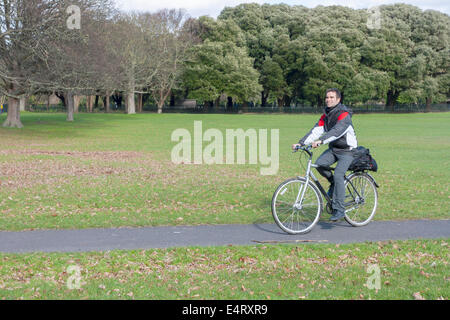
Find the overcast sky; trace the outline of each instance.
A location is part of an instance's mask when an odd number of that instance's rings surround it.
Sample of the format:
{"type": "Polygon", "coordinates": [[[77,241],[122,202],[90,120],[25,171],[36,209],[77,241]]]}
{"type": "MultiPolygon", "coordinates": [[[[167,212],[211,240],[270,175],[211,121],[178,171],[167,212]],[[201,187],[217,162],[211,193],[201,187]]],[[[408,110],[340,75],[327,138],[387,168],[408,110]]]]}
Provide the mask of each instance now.
{"type": "Polygon", "coordinates": [[[414,5],[424,10],[428,9],[432,9],[440,11],[450,15],[450,1],[446,0],[399,0],[395,1],[385,0],[115,0],[119,7],[124,10],[154,11],[164,8],[186,9],[188,14],[193,17],[198,17],[204,15],[208,15],[215,18],[219,15],[222,9],[227,6],[235,6],[242,3],[258,3],[260,4],[267,3],[271,4],[284,3],[291,5],[302,5],[311,8],[321,5],[327,6],[332,5],[341,5],[357,9],[368,8],[382,4],[405,3],[414,5]]]}

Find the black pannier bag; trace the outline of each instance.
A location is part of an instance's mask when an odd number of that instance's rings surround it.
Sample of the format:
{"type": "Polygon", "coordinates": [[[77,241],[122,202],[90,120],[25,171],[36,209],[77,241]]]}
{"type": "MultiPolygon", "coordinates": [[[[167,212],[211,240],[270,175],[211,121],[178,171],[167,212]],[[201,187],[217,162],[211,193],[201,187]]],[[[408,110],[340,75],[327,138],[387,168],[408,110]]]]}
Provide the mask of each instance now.
{"type": "Polygon", "coordinates": [[[349,170],[354,171],[362,171],[366,170],[375,171],[375,173],[378,169],[377,163],[376,162],[370,154],[370,150],[365,148],[361,146],[360,146],[353,150],[354,154],[354,159],[349,168],[349,170]]]}

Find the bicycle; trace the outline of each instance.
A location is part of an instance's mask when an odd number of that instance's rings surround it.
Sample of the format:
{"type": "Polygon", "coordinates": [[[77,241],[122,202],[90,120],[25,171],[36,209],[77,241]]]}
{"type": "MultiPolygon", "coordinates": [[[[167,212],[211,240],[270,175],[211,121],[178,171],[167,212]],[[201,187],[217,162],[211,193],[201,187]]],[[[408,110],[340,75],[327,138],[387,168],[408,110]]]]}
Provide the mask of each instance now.
{"type": "MultiPolygon", "coordinates": [[[[278,186],[272,198],[272,214],[277,225],[284,231],[290,234],[303,234],[309,232],[319,220],[324,208],[324,204],[323,197],[327,202],[326,208],[328,213],[331,214],[332,210],[331,204],[332,200],[318,180],[314,175],[311,169],[319,167],[311,162],[313,155],[310,144],[309,146],[298,147],[294,152],[300,150],[308,154],[309,158],[305,176],[300,176],[286,180],[278,186]]],[[[345,201],[345,220],[351,225],[357,227],[367,225],[372,219],[376,213],[378,198],[377,188],[379,187],[375,180],[370,174],[364,171],[354,171],[344,177],[346,190],[345,201]]],[[[330,167],[326,169],[334,170],[334,168],[330,167]]]]}

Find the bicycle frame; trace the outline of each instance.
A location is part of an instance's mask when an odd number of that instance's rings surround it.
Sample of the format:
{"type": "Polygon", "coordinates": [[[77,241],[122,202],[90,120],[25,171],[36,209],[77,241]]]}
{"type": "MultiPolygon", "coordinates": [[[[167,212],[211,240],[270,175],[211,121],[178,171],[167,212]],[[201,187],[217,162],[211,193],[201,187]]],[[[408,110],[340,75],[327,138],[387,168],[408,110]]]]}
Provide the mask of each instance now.
{"type": "MultiPolygon", "coordinates": [[[[322,195],[328,203],[332,203],[332,199],[330,198],[318,179],[314,174],[310,168],[318,168],[319,166],[312,163],[313,154],[310,150],[312,146],[309,146],[305,148],[300,148],[295,151],[299,150],[303,150],[303,151],[308,153],[309,157],[306,173],[304,177],[303,177],[306,181],[305,186],[307,186],[311,179],[315,184],[318,188],[322,195]]],[[[302,203],[303,201],[304,195],[306,191],[306,187],[304,188],[300,188],[299,192],[296,199],[296,203],[302,203]]],[[[350,182],[348,178],[345,174],[344,179],[349,182],[352,187],[353,191],[355,192],[358,197],[361,197],[357,190],[351,181],[350,182]]],[[[378,186],[373,178],[369,174],[369,176],[374,182],[377,187],[378,186]]],[[[329,170],[334,170],[334,168],[328,167],[329,170]]]]}

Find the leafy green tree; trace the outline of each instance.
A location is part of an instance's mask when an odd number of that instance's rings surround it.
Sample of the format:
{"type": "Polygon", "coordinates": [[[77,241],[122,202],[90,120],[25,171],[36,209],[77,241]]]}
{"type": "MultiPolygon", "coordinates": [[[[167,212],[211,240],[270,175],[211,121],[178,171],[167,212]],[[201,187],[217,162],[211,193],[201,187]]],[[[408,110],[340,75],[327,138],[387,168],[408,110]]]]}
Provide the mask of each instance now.
{"type": "MultiPolygon", "coordinates": [[[[262,67],[261,76],[261,83],[264,89],[263,94],[263,99],[267,99],[270,92],[275,98],[276,98],[280,107],[284,106],[283,100],[285,95],[289,94],[289,89],[285,79],[283,71],[279,64],[271,59],[272,58],[267,58],[264,62],[262,67]]],[[[262,104],[265,105],[264,101],[262,104]]]]}
{"type": "Polygon", "coordinates": [[[447,15],[431,10],[423,12],[418,8],[410,5],[398,4],[380,7],[382,14],[381,30],[369,30],[367,39],[361,49],[362,63],[374,69],[386,72],[389,76],[389,86],[386,104],[391,107],[397,102],[413,102],[426,101],[429,106],[433,98],[443,98],[443,94],[446,90],[440,86],[441,82],[437,79],[448,74],[449,67],[448,56],[450,19],[447,15]]]}
{"type": "Polygon", "coordinates": [[[427,10],[421,15],[417,16],[417,19],[412,26],[411,37],[416,44],[413,50],[413,54],[416,72],[410,87],[415,90],[419,100],[424,100],[428,111],[431,109],[431,104],[433,100],[438,101],[445,101],[447,94],[448,96],[449,87],[445,80],[449,77],[450,61],[450,20],[448,16],[437,11],[427,10]]]}
{"type": "Polygon", "coordinates": [[[261,87],[258,83],[259,74],[253,67],[253,60],[249,57],[245,48],[240,48],[230,41],[224,42],[214,42],[207,40],[203,43],[198,45],[193,48],[192,57],[186,64],[184,79],[184,83],[189,91],[189,97],[195,99],[202,101],[214,101],[217,108],[222,93],[229,96],[239,102],[245,102],[250,99],[254,99],[259,94],[261,87]]]}
{"type": "Polygon", "coordinates": [[[260,77],[259,81],[263,88],[261,91],[261,102],[264,107],[271,91],[275,88],[276,92],[272,93],[280,104],[283,100],[283,94],[279,87],[280,84],[286,82],[284,80],[280,82],[280,77],[284,76],[283,69],[281,74],[274,74],[275,62],[269,59],[273,56],[273,51],[278,45],[278,37],[281,31],[274,29],[289,16],[289,6],[285,5],[274,6],[253,4],[242,4],[232,8],[225,8],[220,15],[218,20],[233,19],[239,26],[243,32],[250,57],[254,58],[254,67],[260,73],[260,77]],[[273,87],[276,82],[278,84],[273,87]],[[271,79],[272,75],[275,78],[271,79]]]}
{"type": "Polygon", "coordinates": [[[183,81],[189,97],[205,102],[218,107],[221,95],[227,95],[229,104],[232,100],[246,104],[248,100],[255,100],[259,94],[261,87],[258,83],[259,74],[253,67],[255,60],[249,57],[247,49],[245,36],[241,29],[235,21],[231,19],[227,19],[215,20],[209,17],[203,17],[199,18],[193,27],[198,38],[204,42],[192,48],[192,59],[186,63],[186,70],[184,74],[183,81]]]}
{"type": "Polygon", "coordinates": [[[292,101],[306,101],[319,106],[323,104],[323,93],[327,87],[335,86],[340,88],[346,102],[351,104],[362,103],[372,100],[385,100],[389,106],[393,106],[401,95],[403,100],[409,94],[416,94],[415,100],[426,101],[428,106],[432,100],[441,100],[449,93],[447,84],[449,48],[449,16],[429,9],[424,12],[417,7],[401,4],[380,6],[381,19],[380,28],[369,28],[367,23],[371,13],[366,10],[357,10],[340,6],[319,6],[311,10],[302,6],[274,5],[260,5],[253,3],[224,9],[218,19],[233,19],[244,33],[249,55],[255,59],[255,68],[261,73],[260,82],[263,86],[262,99],[263,104],[270,95],[277,97],[279,103],[288,103],[292,101]]]}
{"type": "Polygon", "coordinates": [[[216,20],[208,16],[201,16],[197,21],[196,31],[196,35],[203,41],[208,40],[214,42],[222,42],[229,41],[233,42],[236,46],[241,47],[246,47],[245,37],[244,34],[238,25],[232,19],[216,20]]]}
{"type": "Polygon", "coordinates": [[[389,76],[384,72],[368,68],[363,67],[352,79],[346,89],[346,101],[349,101],[353,103],[364,103],[370,100],[383,100],[387,93],[389,85],[389,76]]]}

